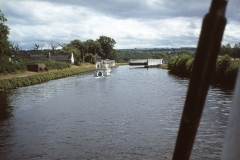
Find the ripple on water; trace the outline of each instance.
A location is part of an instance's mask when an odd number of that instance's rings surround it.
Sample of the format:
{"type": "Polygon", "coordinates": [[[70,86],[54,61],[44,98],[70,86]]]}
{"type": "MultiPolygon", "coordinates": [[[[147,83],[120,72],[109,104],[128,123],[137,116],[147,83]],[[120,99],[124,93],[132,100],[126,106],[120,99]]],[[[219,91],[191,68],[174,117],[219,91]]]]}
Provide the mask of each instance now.
{"type": "MultiPolygon", "coordinates": [[[[13,109],[13,117],[8,119],[9,123],[4,126],[0,126],[0,137],[1,143],[0,148],[0,158],[16,159],[20,157],[24,159],[122,159],[171,159],[179,126],[188,84],[188,80],[169,75],[166,70],[156,69],[132,68],[130,70],[128,66],[123,66],[113,69],[113,75],[106,78],[95,78],[91,75],[76,76],[52,81],[42,84],[21,88],[13,91],[9,97],[9,103],[13,109]],[[8,136],[4,138],[5,132],[8,136]]],[[[221,151],[224,133],[231,102],[231,92],[215,88],[210,88],[193,151],[191,159],[219,159],[221,151]]]]}

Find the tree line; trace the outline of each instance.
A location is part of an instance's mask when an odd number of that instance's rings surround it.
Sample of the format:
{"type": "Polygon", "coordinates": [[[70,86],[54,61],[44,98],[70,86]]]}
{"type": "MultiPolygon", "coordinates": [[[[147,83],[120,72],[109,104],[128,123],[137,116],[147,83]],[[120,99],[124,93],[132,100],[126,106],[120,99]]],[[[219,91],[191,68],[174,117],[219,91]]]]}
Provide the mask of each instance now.
{"type": "Polygon", "coordinates": [[[240,58],[240,43],[234,45],[233,49],[229,43],[225,44],[227,45],[223,45],[222,43],[219,55],[228,55],[234,58],[240,58]]]}
{"type": "Polygon", "coordinates": [[[91,60],[95,59],[95,54],[97,54],[103,59],[117,59],[116,49],[113,49],[115,44],[116,44],[115,40],[113,38],[105,36],[100,36],[98,39],[94,40],[90,39],[85,41],[82,41],[78,39],[76,39],[67,44],[63,44],[61,45],[62,49],[60,51],[62,54],[73,53],[76,60],[77,61],[81,61],[84,59],[85,63],[87,61],[89,62],[90,60],[93,64],[94,63],[96,62],[91,60]]]}
{"type": "MultiPolygon", "coordinates": [[[[223,55],[218,58],[216,63],[215,72],[212,79],[212,84],[216,85],[220,85],[226,87],[234,87],[238,71],[239,64],[239,60],[232,58],[229,53],[223,55]]],[[[194,63],[194,57],[195,55],[190,53],[186,51],[182,51],[177,55],[171,57],[168,63],[168,69],[170,74],[176,75],[182,77],[190,77],[194,63]]]]}
{"type": "Polygon", "coordinates": [[[168,59],[173,55],[171,54],[170,54],[162,52],[151,53],[143,52],[133,52],[127,51],[125,52],[117,52],[117,62],[127,62],[131,59],[168,59]]]}

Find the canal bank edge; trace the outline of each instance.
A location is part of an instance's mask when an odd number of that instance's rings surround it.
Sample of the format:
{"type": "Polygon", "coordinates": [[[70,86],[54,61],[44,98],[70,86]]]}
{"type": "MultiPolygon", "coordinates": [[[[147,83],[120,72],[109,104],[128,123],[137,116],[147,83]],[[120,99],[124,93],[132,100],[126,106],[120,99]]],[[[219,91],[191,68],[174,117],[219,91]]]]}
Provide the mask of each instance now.
{"type": "MultiPolygon", "coordinates": [[[[72,67],[67,69],[59,70],[54,70],[46,72],[34,72],[26,74],[18,74],[12,75],[7,78],[3,79],[0,78],[0,92],[3,91],[7,91],[12,89],[16,89],[16,88],[28,86],[43,83],[52,80],[56,79],[63,78],[74,75],[78,74],[82,74],[90,72],[93,72],[95,68],[95,65],[90,64],[86,63],[87,64],[83,64],[80,66],[76,66],[72,65],[72,67]]],[[[116,67],[123,65],[127,65],[127,63],[116,63],[116,67]]]]}
{"type": "Polygon", "coordinates": [[[0,91],[5,91],[18,88],[21,87],[33,85],[43,83],[52,80],[66,77],[78,74],[81,74],[94,71],[95,65],[85,64],[80,66],[75,66],[68,69],[58,70],[51,71],[45,72],[40,72],[33,75],[26,75],[22,77],[18,76],[18,74],[10,78],[0,80],[0,91]]]}

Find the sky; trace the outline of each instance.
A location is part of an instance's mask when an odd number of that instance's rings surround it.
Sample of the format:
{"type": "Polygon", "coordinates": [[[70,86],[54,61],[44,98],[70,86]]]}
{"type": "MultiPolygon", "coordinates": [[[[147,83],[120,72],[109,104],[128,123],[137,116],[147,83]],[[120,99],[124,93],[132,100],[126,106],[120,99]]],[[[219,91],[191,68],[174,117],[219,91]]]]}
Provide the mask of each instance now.
{"type": "MultiPolygon", "coordinates": [[[[150,48],[164,48],[197,47],[199,37],[203,18],[206,13],[208,13],[211,2],[211,0],[0,0],[0,10],[8,20],[6,24],[10,29],[9,39],[12,43],[20,45],[20,49],[33,49],[35,44],[40,44],[44,48],[50,48],[50,43],[61,44],[66,44],[73,40],[77,39],[83,41],[90,39],[97,40],[101,35],[113,38],[116,42],[114,49],[150,48]]],[[[229,0],[226,13],[227,23],[223,37],[222,44],[230,43],[232,47],[236,44],[240,43],[240,0],[229,0]]]]}

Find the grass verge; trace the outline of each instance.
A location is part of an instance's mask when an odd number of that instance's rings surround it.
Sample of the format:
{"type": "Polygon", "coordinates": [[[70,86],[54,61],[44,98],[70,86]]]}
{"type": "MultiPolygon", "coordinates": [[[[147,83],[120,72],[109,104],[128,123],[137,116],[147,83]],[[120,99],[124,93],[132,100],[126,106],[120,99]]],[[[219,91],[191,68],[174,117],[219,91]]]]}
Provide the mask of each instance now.
{"type": "Polygon", "coordinates": [[[38,84],[52,80],[66,77],[78,74],[81,74],[93,71],[96,65],[84,64],[78,67],[76,66],[66,69],[60,70],[56,70],[45,72],[41,72],[37,74],[33,75],[30,75],[22,77],[18,77],[12,78],[0,80],[0,91],[5,91],[18,88],[21,87],[38,84]]]}

